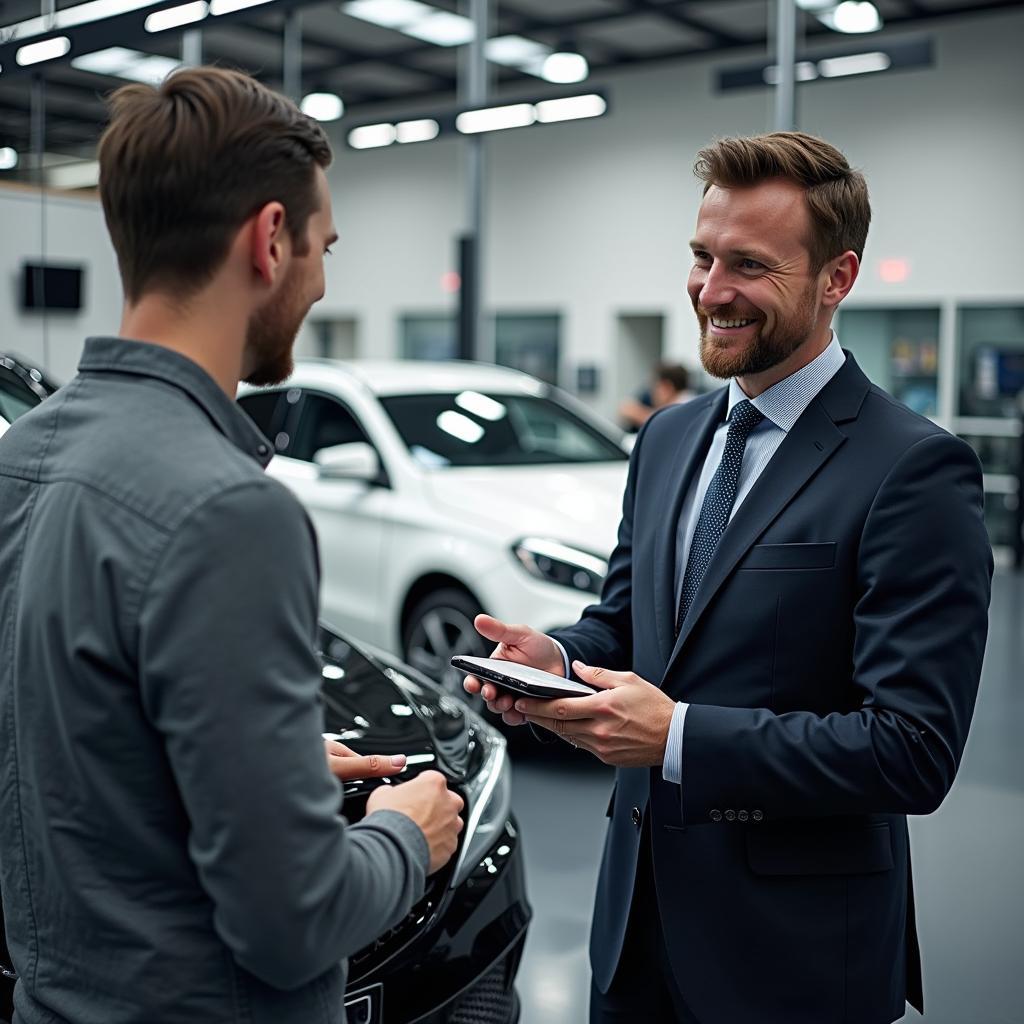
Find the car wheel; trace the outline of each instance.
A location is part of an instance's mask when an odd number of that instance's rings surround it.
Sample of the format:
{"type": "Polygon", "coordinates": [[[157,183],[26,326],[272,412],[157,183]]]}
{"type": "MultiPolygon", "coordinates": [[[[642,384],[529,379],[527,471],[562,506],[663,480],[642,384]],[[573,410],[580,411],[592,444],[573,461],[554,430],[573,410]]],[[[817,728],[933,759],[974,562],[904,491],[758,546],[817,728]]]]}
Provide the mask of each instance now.
{"type": "Polygon", "coordinates": [[[494,646],[478,634],[473,625],[473,620],[482,610],[474,598],[466,592],[451,587],[432,592],[416,604],[409,616],[403,634],[403,648],[405,660],[412,666],[440,683],[446,691],[464,700],[476,709],[484,706],[478,697],[471,697],[463,688],[464,673],[452,667],[449,661],[454,654],[488,657],[494,646]]]}

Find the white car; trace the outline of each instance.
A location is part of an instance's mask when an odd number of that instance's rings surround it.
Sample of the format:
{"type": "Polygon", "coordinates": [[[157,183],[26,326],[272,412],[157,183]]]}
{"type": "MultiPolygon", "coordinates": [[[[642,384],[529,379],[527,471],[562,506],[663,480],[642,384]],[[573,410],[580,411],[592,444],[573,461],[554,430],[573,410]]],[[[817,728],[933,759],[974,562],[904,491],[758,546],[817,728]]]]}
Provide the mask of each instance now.
{"type": "Polygon", "coordinates": [[[628,461],[618,432],[570,397],[518,371],[483,364],[299,360],[292,378],[274,389],[241,389],[238,401],[276,448],[268,471],[290,487],[310,513],[318,532],[323,569],[322,616],[330,625],[398,655],[460,695],[462,674],[448,665],[452,654],[487,654],[490,648],[473,629],[473,617],[480,611],[545,631],[575,622],[583,608],[597,599],[616,534],[628,461]]]}

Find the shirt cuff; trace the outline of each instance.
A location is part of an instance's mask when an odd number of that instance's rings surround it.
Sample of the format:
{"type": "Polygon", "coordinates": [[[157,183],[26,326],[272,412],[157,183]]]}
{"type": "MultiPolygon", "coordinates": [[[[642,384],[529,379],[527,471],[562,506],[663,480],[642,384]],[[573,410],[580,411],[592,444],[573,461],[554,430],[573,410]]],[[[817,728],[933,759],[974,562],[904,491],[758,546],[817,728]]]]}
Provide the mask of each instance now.
{"type": "Polygon", "coordinates": [[[570,665],[568,655],[564,647],[557,639],[550,637],[558,648],[562,656],[564,669],[564,675],[566,679],[571,678],[570,665]]]}
{"type": "Polygon", "coordinates": [[[665,781],[682,785],[682,760],[685,719],[689,704],[684,702],[677,702],[674,711],[670,726],[663,765],[663,777],[665,781]]]}

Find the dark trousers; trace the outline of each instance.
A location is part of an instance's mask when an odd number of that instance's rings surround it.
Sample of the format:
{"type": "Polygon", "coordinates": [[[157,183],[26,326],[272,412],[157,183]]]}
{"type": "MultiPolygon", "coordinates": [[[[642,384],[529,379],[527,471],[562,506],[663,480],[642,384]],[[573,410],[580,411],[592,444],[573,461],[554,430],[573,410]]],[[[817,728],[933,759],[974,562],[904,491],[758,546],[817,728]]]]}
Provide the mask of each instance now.
{"type": "Polygon", "coordinates": [[[700,1024],[687,1007],[673,976],[667,953],[656,897],[650,848],[649,825],[645,822],[632,904],[621,958],[608,993],[602,993],[591,983],[590,1024],[700,1024]]]}

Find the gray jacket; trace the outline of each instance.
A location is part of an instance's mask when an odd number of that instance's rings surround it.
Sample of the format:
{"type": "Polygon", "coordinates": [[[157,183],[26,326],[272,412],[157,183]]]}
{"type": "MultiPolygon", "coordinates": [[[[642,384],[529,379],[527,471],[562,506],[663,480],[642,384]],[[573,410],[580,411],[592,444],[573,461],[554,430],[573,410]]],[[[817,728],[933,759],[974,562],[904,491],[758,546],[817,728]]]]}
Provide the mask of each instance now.
{"type": "Polygon", "coordinates": [[[10,951],[20,978],[15,991],[16,1018],[25,1024],[337,1024],[343,1020],[344,958],[402,919],[422,893],[429,854],[423,834],[407,816],[381,811],[350,827],[339,818],[340,786],[326,768],[317,700],[321,669],[314,650],[319,566],[312,524],[291,494],[263,473],[271,448],[239,409],[196,364],[161,347],[111,338],[88,339],[77,378],[13,425],[0,442],[0,882],[10,951]]]}

